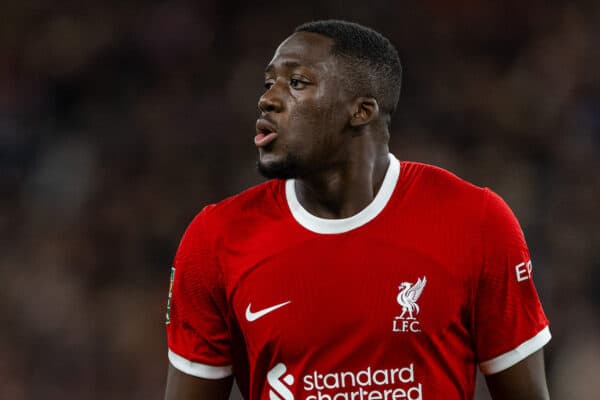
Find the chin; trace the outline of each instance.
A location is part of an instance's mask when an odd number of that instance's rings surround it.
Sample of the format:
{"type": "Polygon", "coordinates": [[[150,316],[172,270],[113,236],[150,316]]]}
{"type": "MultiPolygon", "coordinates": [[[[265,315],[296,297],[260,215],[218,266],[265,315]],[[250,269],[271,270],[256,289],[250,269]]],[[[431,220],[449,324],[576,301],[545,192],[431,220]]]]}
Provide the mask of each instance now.
{"type": "Polygon", "coordinates": [[[257,163],[257,167],[260,174],[269,179],[290,179],[297,178],[299,174],[299,164],[295,158],[289,155],[282,159],[274,159],[270,157],[261,156],[257,163]]]}

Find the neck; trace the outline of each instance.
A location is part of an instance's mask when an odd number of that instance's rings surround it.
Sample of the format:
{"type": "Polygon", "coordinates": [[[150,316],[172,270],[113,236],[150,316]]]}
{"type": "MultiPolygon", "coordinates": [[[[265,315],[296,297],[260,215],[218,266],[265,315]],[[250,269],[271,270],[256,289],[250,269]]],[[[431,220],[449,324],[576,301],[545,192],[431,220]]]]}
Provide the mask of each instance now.
{"type": "Polygon", "coordinates": [[[349,157],[343,163],[339,163],[324,171],[308,176],[297,179],[295,187],[297,198],[301,205],[310,213],[321,218],[336,219],[350,217],[360,212],[372,202],[380,188],[389,165],[388,148],[387,144],[380,144],[375,146],[361,146],[360,151],[348,151],[349,157]]]}

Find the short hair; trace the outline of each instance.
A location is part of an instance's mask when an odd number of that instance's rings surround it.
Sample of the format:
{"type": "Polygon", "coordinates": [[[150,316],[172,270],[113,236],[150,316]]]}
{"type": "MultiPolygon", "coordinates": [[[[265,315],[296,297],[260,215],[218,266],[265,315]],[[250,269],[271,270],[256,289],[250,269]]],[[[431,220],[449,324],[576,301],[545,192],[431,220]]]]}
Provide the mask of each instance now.
{"type": "Polygon", "coordinates": [[[355,23],[339,20],[321,20],[306,23],[297,27],[293,32],[308,32],[322,35],[331,38],[334,42],[331,51],[336,57],[342,58],[348,68],[346,76],[352,80],[346,86],[355,91],[357,96],[368,96],[376,98],[380,107],[386,113],[391,114],[395,111],[400,95],[402,72],[402,68],[398,52],[389,40],[379,33],[372,29],[355,23]]]}

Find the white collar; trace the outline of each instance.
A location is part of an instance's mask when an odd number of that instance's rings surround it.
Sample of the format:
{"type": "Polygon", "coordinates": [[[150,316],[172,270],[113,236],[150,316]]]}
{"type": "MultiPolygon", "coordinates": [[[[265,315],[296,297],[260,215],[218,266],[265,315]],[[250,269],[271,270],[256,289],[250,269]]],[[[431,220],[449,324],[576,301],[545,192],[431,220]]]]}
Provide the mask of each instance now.
{"type": "Polygon", "coordinates": [[[347,232],[357,228],[367,223],[373,219],[384,209],[392,195],[400,175],[400,163],[390,152],[389,156],[390,162],[383,181],[380,188],[372,202],[365,208],[351,217],[339,219],[331,219],[321,218],[313,215],[303,208],[297,198],[295,188],[295,179],[288,179],[286,182],[286,197],[288,206],[295,220],[305,228],[316,233],[325,234],[337,234],[347,232]]]}

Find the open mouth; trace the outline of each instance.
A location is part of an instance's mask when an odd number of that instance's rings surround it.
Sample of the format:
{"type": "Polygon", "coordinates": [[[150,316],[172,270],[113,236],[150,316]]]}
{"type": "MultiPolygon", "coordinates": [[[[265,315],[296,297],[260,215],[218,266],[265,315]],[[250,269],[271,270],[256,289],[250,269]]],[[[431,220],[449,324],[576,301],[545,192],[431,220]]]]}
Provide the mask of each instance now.
{"type": "Polygon", "coordinates": [[[254,138],[255,145],[258,147],[262,147],[266,146],[272,142],[277,138],[277,133],[274,125],[270,122],[264,119],[258,119],[256,125],[256,130],[257,134],[254,138]]]}

